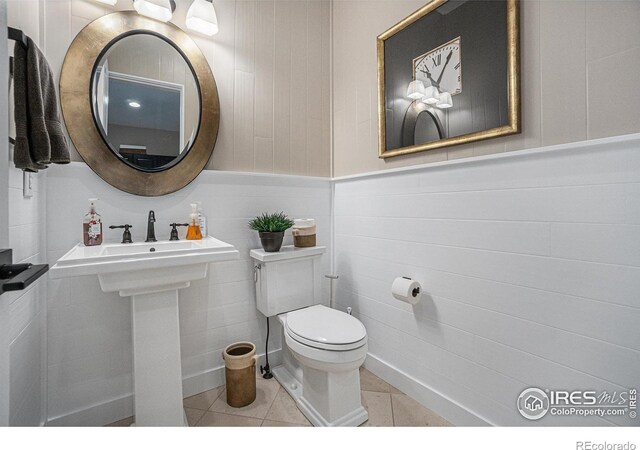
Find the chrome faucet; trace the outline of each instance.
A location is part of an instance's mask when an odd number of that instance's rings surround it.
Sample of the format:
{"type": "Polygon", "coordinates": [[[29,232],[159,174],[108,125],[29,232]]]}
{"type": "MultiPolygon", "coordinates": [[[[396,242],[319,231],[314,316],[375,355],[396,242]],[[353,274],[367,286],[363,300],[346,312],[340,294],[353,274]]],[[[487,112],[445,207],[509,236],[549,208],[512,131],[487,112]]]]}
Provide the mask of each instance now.
{"type": "Polygon", "coordinates": [[[148,219],[147,236],[145,242],[156,242],[157,240],[155,236],[155,233],[154,224],[156,220],[155,218],[155,214],[153,210],[149,211],[148,219]]]}

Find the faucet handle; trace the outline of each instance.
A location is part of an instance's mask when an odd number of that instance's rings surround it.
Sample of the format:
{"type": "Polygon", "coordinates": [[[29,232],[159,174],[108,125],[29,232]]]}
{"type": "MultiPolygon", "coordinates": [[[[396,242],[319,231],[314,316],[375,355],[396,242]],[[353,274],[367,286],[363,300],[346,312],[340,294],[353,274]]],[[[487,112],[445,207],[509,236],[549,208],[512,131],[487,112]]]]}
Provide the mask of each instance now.
{"type": "Polygon", "coordinates": [[[122,241],[123,244],[128,243],[133,243],[131,234],[129,230],[132,226],[133,225],[126,224],[124,225],[112,225],[108,227],[111,229],[124,229],[122,241]]]}
{"type": "Polygon", "coordinates": [[[179,226],[187,226],[190,224],[186,223],[171,223],[170,225],[172,228],[170,237],[170,241],[175,241],[179,240],[177,228],[179,226]]]}

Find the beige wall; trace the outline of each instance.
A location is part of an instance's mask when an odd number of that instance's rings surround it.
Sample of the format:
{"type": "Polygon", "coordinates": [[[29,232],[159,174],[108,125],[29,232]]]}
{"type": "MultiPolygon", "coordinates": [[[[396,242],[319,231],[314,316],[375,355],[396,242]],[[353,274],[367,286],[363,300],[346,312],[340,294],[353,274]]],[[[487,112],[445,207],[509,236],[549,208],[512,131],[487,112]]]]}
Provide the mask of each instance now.
{"type": "Polygon", "coordinates": [[[547,1],[523,0],[521,21],[523,134],[384,160],[378,158],[377,127],[376,36],[424,4],[423,0],[354,1],[336,0],[333,6],[334,175],[339,176],[431,162],[640,132],[640,90],[637,85],[640,60],[640,1],[597,1],[593,0],[547,1]]]}
{"type": "MultiPolygon", "coordinates": [[[[216,0],[215,5],[220,28],[219,34],[211,38],[191,35],[208,59],[217,82],[220,97],[221,119],[218,141],[208,169],[324,176],[330,176],[330,5],[328,1],[234,0],[216,0]]],[[[132,9],[131,0],[120,0],[115,8],[101,5],[91,0],[47,0],[44,4],[44,48],[51,65],[58,74],[71,39],[89,22],[116,9],[132,9]]],[[[185,30],[184,21],[190,1],[178,1],[173,23],[185,30]]],[[[20,3],[35,2],[39,0],[20,0],[20,3]]],[[[74,160],[82,160],[74,151],[74,160]]]]}

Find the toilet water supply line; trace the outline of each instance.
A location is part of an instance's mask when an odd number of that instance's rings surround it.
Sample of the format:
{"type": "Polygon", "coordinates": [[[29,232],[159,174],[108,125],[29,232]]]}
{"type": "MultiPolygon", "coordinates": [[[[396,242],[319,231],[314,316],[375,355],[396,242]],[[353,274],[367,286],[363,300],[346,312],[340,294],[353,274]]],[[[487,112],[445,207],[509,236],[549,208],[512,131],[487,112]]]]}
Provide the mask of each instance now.
{"type": "MultiPolygon", "coordinates": [[[[268,358],[268,346],[270,330],[270,326],[269,317],[266,317],[266,321],[267,327],[266,331],[265,352],[265,366],[260,365],[260,372],[264,379],[270,379],[274,377],[270,369],[268,358]]],[[[258,271],[262,268],[261,264],[254,264],[254,283],[257,284],[258,280],[258,271]]]]}
{"type": "MultiPolygon", "coordinates": [[[[330,299],[329,306],[331,309],[335,309],[334,290],[334,286],[335,282],[339,277],[338,275],[334,274],[329,274],[324,277],[330,280],[330,299]]],[[[351,314],[351,310],[350,306],[347,310],[347,311],[349,315],[351,314]]]]}

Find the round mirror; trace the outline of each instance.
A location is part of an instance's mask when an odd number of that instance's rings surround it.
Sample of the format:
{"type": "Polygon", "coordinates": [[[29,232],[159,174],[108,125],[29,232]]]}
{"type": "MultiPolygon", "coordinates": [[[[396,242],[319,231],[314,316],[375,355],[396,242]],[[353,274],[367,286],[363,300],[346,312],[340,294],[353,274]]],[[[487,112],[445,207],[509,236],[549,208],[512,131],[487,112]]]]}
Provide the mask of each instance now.
{"type": "Polygon", "coordinates": [[[124,162],[139,170],[146,171],[157,171],[169,168],[185,156],[190,149],[197,135],[200,118],[200,95],[195,75],[182,54],[170,43],[156,34],[138,33],[126,35],[116,40],[106,47],[94,68],[92,78],[92,106],[94,120],[103,138],[112,151],[124,162]]]}
{"type": "Polygon", "coordinates": [[[206,166],[213,152],[217,137],[220,119],[219,99],[215,80],[208,61],[193,40],[183,31],[171,23],[162,23],[142,16],[132,10],[105,15],[88,24],[73,40],[66,54],[60,76],[60,98],[65,124],[75,148],[86,163],[103,179],[114,187],[135,195],[158,196],[174,192],[188,185],[206,166]]]}

